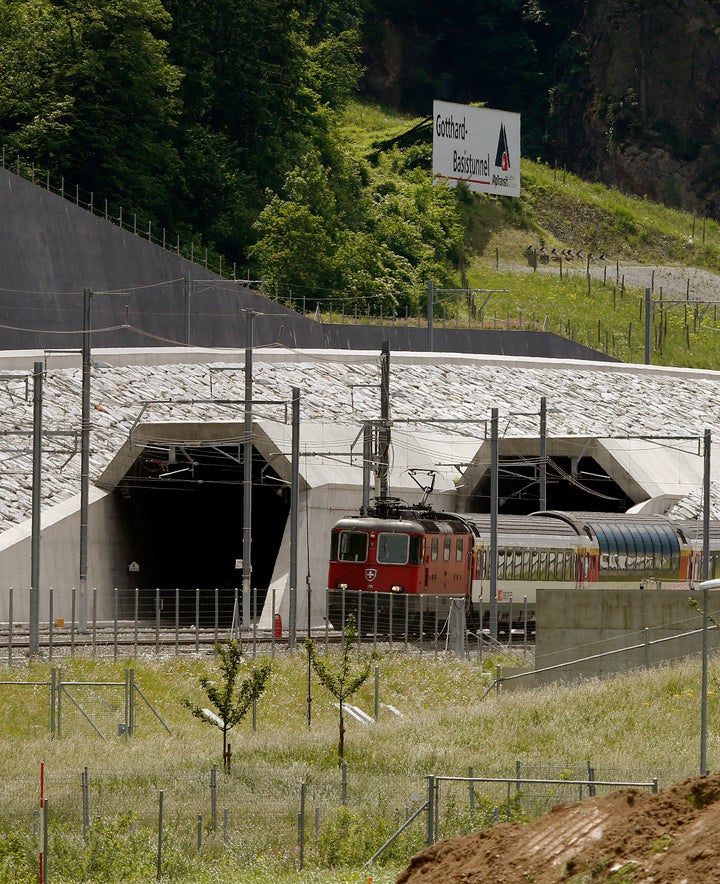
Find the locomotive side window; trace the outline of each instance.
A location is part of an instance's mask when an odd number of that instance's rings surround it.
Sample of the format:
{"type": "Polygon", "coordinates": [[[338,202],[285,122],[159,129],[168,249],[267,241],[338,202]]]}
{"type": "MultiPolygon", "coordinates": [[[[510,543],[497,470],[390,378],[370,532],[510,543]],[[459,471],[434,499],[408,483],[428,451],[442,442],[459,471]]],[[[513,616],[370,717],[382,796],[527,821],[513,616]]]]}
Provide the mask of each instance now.
{"type": "Polygon", "coordinates": [[[418,535],[411,535],[409,539],[410,540],[409,557],[409,564],[419,565],[422,561],[422,537],[418,535]]]}
{"type": "Polygon", "coordinates": [[[443,561],[450,561],[451,543],[451,538],[449,537],[444,538],[443,553],[443,561]]]}
{"type": "Polygon", "coordinates": [[[437,561],[438,557],[438,537],[433,537],[431,541],[431,561],[437,561]]]}
{"type": "Polygon", "coordinates": [[[378,535],[377,558],[377,562],[387,564],[406,564],[408,560],[409,543],[410,539],[408,535],[395,533],[381,533],[378,535]]]}
{"type": "Polygon", "coordinates": [[[463,561],[463,557],[464,545],[462,538],[456,538],[456,550],[455,561],[459,562],[463,561]]]}
{"type": "Polygon", "coordinates": [[[344,530],[340,532],[338,558],[340,561],[353,562],[363,562],[367,560],[368,546],[368,534],[365,532],[344,530]]]}

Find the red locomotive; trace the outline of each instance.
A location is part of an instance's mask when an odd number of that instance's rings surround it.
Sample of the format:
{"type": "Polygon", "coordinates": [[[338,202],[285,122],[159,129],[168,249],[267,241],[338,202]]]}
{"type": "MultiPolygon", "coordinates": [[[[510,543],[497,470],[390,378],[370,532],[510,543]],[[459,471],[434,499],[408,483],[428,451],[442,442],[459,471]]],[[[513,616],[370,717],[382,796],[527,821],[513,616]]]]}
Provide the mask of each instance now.
{"type": "MultiPolygon", "coordinates": [[[[490,600],[491,523],[488,514],[437,513],[426,507],[411,507],[393,499],[382,499],[365,515],[340,519],[332,528],[328,583],[328,618],[333,626],[340,629],[352,612],[360,632],[403,634],[422,632],[434,620],[436,626],[447,618],[453,599],[464,599],[470,628],[488,628],[492,603],[496,607],[498,634],[514,629],[534,630],[537,589],[658,586],[689,587],[700,578],[702,552],[698,523],[676,523],[661,515],[543,512],[525,516],[499,516],[497,521],[495,599],[490,600]]],[[[720,540],[718,525],[712,525],[709,576],[720,573],[720,540]]]]}

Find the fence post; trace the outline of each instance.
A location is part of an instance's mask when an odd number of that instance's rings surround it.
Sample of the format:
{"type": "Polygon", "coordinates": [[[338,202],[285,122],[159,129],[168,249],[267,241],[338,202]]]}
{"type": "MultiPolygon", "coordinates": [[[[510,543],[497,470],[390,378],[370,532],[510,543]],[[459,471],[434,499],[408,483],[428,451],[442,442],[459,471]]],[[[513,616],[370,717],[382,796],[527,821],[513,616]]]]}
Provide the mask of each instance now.
{"type": "Polygon", "coordinates": [[[306,791],[306,782],[301,782],[300,811],[298,817],[298,837],[299,859],[299,867],[301,871],[304,866],[304,854],[305,832],[305,813],[306,791]]]}
{"type": "Polygon", "coordinates": [[[379,718],[379,689],[380,677],[379,666],[376,665],[374,671],[374,716],[376,723],[379,718]]]}
{"type": "Polygon", "coordinates": [[[51,671],[50,694],[50,721],[51,739],[54,739],[56,734],[56,716],[57,684],[57,670],[54,666],[51,671]]]}
{"type": "Polygon", "coordinates": [[[74,656],[75,648],[75,638],[76,616],[76,587],[73,585],[71,593],[71,625],[70,642],[71,656],[74,656]]]}
{"type": "Polygon", "coordinates": [[[217,767],[215,764],[211,770],[211,817],[212,831],[217,832],[217,767]]]}
{"type": "Polygon", "coordinates": [[[53,660],[53,648],[54,626],[54,592],[53,587],[49,587],[49,618],[48,641],[48,659],[53,660]]]}
{"type": "Polygon", "coordinates": [[[473,778],[474,776],[474,769],[472,766],[468,768],[469,788],[469,807],[471,815],[474,815],[475,809],[475,795],[473,778]]]}
{"type": "Polygon", "coordinates": [[[202,848],[202,839],[203,835],[202,824],[202,814],[199,814],[197,818],[197,850],[200,855],[202,848]]]}
{"type": "Polygon", "coordinates": [[[97,627],[97,588],[93,586],[92,595],[92,650],[94,656],[96,649],[97,627]]]}
{"type": "Polygon", "coordinates": [[[127,672],[128,682],[128,698],[129,704],[127,712],[127,724],[126,733],[130,736],[134,736],[135,710],[135,689],[134,668],[130,668],[127,672]]]}
{"type": "Polygon", "coordinates": [[[9,589],[9,609],[8,614],[9,618],[8,625],[8,665],[11,666],[12,662],[13,634],[13,628],[14,614],[13,610],[14,602],[14,591],[12,585],[9,589]]]}
{"type": "Polygon", "coordinates": [[[57,720],[57,724],[56,733],[59,740],[61,737],[61,708],[62,686],[62,667],[58,667],[57,672],[57,691],[56,698],[57,720]]]}
{"type": "Polygon", "coordinates": [[[156,587],[155,596],[155,624],[156,642],[155,640],[156,648],[156,656],[159,656],[160,650],[160,591],[159,587],[156,587]]]}
{"type": "Polygon", "coordinates": [[[426,834],[426,846],[431,846],[435,840],[435,775],[429,775],[426,777],[427,783],[427,811],[426,834]]]}
{"type": "Polygon", "coordinates": [[[139,613],[139,588],[135,586],[134,595],[134,655],[137,660],[138,648],[139,613]]]}
{"type": "Polygon", "coordinates": [[[118,651],[118,613],[119,597],[118,588],[114,587],[114,612],[113,635],[114,640],[113,643],[113,657],[114,661],[117,661],[118,651]]]}
{"type": "Polygon", "coordinates": [[[594,766],[593,768],[588,761],[588,780],[589,784],[588,789],[588,793],[590,797],[595,797],[596,793],[596,789],[594,783],[595,777],[595,773],[594,766]]]}
{"type": "Polygon", "coordinates": [[[45,884],[48,880],[48,839],[49,817],[49,802],[45,795],[44,772],[44,764],[41,768],[41,783],[39,817],[39,850],[40,880],[41,884],[45,884]]]}
{"type": "Polygon", "coordinates": [[[200,622],[200,591],[199,587],[196,587],[195,594],[195,649],[196,653],[199,653],[199,644],[200,622]]]}
{"type": "Polygon", "coordinates": [[[343,806],[346,806],[348,802],[347,781],[347,763],[343,762],[341,766],[341,801],[343,806]]]}
{"type": "Polygon", "coordinates": [[[81,778],[82,792],[83,832],[83,839],[87,841],[87,836],[90,822],[89,805],[89,785],[88,768],[84,767],[81,778]]]}
{"type": "Polygon", "coordinates": [[[158,833],[157,866],[157,872],[156,879],[160,882],[162,875],[162,858],[163,836],[163,812],[164,794],[163,790],[160,790],[159,795],[158,833]]]}

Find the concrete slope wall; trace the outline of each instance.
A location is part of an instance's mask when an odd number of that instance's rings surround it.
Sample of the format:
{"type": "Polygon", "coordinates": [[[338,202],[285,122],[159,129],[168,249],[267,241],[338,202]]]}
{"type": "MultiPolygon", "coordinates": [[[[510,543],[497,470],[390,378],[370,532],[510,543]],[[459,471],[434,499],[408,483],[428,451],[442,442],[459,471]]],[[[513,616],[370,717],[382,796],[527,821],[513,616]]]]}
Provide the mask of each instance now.
{"type": "MultiPolygon", "coordinates": [[[[395,351],[421,351],[429,349],[427,329],[388,324],[366,326],[322,324],[259,295],[237,281],[222,279],[219,275],[147,240],[5,169],[0,169],[0,350],[81,348],[84,317],[83,290],[91,290],[90,323],[93,347],[120,347],[190,345],[209,347],[245,347],[246,341],[244,310],[254,310],[253,344],[309,348],[378,349],[386,339],[395,351]]],[[[529,331],[472,330],[435,327],[433,349],[438,352],[485,353],[521,356],[608,360],[606,356],[555,335],[529,331]]]]}

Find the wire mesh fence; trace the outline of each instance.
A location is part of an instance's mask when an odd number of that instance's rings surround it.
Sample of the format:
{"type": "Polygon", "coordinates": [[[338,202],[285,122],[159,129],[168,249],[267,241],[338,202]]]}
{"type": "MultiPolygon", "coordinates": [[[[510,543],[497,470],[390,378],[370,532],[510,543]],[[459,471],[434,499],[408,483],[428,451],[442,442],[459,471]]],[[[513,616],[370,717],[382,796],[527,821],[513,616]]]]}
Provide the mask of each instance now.
{"type": "MultiPolygon", "coordinates": [[[[408,777],[404,791],[377,800],[344,765],[340,771],[306,771],[302,781],[292,775],[260,788],[246,769],[228,775],[217,769],[136,774],[81,768],[73,776],[57,775],[49,768],[44,776],[49,866],[67,853],[70,841],[80,856],[105,846],[119,853],[124,848],[135,852],[135,860],[151,867],[162,862],[161,840],[200,864],[214,861],[222,853],[231,851],[237,867],[261,856],[276,856],[289,868],[353,865],[357,868],[391,859],[403,862],[429,842],[490,827],[499,821],[530,821],[559,803],[572,802],[627,786],[655,791],[687,774],[681,771],[658,771],[652,778],[637,770],[602,771],[588,762],[569,764],[516,762],[514,771],[488,772],[469,768],[467,777],[408,777]]],[[[38,843],[42,836],[37,798],[39,787],[38,777],[6,778],[3,787],[4,800],[0,807],[0,827],[7,837],[16,832],[38,843]]]]}

